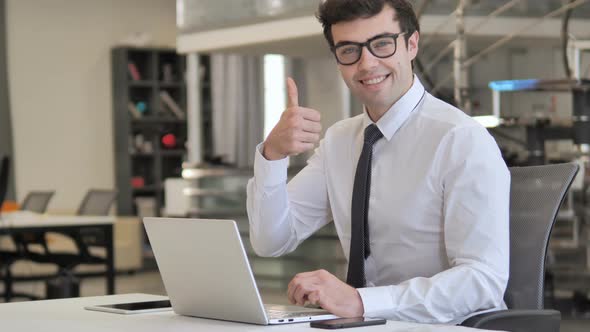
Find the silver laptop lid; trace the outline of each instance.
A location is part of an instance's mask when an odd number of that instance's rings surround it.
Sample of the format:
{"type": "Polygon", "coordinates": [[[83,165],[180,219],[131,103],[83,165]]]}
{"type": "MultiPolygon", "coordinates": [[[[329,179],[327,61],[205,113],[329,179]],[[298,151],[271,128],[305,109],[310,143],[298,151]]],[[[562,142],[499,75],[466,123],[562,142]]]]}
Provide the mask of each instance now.
{"type": "Polygon", "coordinates": [[[144,218],[143,221],[168,295],[176,314],[268,325],[268,320],[235,222],[230,220],[159,218],[144,218]]]}

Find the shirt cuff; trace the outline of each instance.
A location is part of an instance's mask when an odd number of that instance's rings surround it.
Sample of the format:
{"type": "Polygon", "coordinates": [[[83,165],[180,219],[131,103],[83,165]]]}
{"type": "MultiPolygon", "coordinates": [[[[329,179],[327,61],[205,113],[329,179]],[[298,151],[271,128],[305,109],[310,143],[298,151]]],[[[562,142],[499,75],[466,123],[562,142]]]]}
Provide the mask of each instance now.
{"type": "Polygon", "coordinates": [[[397,310],[398,304],[393,302],[393,300],[399,298],[391,292],[395,293],[395,286],[382,286],[378,287],[357,288],[362,301],[364,309],[364,317],[389,317],[393,311],[397,310]]]}
{"type": "Polygon", "coordinates": [[[260,143],[256,148],[254,166],[254,174],[257,183],[265,187],[274,186],[287,183],[287,170],[289,162],[289,158],[287,157],[277,160],[267,160],[262,154],[264,143],[260,143]]]}

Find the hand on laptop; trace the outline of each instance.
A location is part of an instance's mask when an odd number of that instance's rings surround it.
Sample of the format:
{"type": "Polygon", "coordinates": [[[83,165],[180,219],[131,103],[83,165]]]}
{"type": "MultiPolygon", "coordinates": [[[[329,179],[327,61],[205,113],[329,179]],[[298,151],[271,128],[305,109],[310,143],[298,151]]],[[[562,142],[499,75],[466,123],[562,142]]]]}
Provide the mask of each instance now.
{"type": "Polygon", "coordinates": [[[297,274],[291,281],[288,286],[288,298],[291,303],[299,305],[303,305],[307,302],[318,305],[331,313],[341,317],[362,317],[364,313],[364,309],[361,298],[357,290],[342,281],[330,273],[324,270],[318,270],[316,271],[306,272],[297,274]]]}

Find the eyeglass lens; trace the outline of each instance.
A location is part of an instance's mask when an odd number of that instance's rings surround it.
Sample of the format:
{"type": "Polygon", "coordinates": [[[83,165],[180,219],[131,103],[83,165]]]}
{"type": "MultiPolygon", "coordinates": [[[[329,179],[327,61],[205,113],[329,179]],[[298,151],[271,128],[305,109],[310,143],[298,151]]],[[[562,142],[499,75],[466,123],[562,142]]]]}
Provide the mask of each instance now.
{"type": "MultiPolygon", "coordinates": [[[[393,55],[396,50],[396,40],[394,36],[384,36],[373,40],[367,45],[370,52],[376,57],[385,58],[393,55]]],[[[363,45],[357,44],[348,44],[337,47],[335,54],[341,64],[352,64],[356,62],[360,59],[363,45]]]]}

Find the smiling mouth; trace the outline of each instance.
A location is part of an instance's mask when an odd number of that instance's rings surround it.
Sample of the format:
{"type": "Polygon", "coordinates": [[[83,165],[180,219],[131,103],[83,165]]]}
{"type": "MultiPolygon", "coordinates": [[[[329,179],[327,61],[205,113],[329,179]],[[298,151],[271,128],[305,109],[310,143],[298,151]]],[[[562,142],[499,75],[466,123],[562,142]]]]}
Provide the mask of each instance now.
{"type": "Polygon", "coordinates": [[[377,77],[367,80],[360,80],[360,82],[364,85],[375,85],[380,83],[390,76],[390,74],[386,74],[388,75],[385,75],[377,77]]]}

